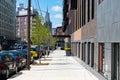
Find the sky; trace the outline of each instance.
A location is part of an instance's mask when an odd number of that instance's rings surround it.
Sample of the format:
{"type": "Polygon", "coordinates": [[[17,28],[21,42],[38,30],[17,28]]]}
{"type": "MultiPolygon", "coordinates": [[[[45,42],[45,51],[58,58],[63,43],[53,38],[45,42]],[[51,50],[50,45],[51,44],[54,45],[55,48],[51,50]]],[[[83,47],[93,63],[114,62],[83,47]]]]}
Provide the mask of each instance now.
{"type": "MultiPolygon", "coordinates": [[[[44,18],[45,16],[45,12],[43,11],[47,11],[47,7],[48,8],[48,12],[50,13],[50,19],[52,23],[52,28],[55,28],[62,25],[62,4],[63,0],[31,0],[31,7],[35,8],[36,9],[40,12],[39,7],[40,6],[41,11],[42,9],[42,14],[44,18]]],[[[23,3],[26,8],[28,5],[28,0],[15,0],[17,1],[16,6],[19,6],[20,3],[23,3]]]]}

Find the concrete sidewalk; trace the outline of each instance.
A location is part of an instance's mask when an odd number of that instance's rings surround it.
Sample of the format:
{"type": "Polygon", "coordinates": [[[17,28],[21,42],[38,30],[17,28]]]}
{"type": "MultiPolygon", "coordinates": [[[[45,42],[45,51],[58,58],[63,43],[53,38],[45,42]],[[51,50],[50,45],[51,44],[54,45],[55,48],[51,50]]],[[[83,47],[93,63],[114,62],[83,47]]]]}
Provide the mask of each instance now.
{"type": "Polygon", "coordinates": [[[52,52],[49,57],[44,60],[42,60],[42,63],[47,63],[44,65],[31,65],[31,67],[30,71],[26,70],[21,71],[15,75],[9,78],[8,80],[102,80],[100,79],[99,79],[90,72],[85,68],[78,62],[72,57],[70,56],[66,56],[66,54],[64,50],[56,50],[52,52]],[[50,64],[47,64],[48,63],[50,64]]]}

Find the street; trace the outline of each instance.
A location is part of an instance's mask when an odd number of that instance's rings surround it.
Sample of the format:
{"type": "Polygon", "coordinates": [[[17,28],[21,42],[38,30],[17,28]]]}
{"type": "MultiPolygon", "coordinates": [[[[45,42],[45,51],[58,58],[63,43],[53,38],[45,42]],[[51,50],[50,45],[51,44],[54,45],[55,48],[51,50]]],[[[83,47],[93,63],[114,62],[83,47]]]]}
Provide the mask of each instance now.
{"type": "Polygon", "coordinates": [[[100,80],[85,68],[72,57],[70,56],[66,56],[66,54],[64,50],[56,50],[52,52],[49,57],[44,60],[43,58],[42,60],[42,64],[45,64],[43,65],[31,65],[31,67],[30,71],[28,70],[23,70],[19,72],[15,75],[11,76],[8,80],[100,80]]]}

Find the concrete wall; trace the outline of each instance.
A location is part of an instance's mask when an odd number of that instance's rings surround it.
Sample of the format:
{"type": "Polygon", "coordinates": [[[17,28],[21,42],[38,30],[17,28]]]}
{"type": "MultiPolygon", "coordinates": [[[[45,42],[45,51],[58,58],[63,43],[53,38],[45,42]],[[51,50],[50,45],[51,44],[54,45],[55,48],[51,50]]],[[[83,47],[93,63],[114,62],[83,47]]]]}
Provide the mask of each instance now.
{"type": "MultiPolygon", "coordinates": [[[[103,66],[104,68],[104,73],[105,77],[106,75],[108,76],[108,80],[111,80],[111,67],[112,69],[111,64],[112,66],[111,61],[111,57],[112,51],[111,46],[112,42],[120,42],[120,35],[119,37],[120,31],[120,0],[104,0],[102,3],[97,5],[97,29],[96,27],[97,31],[97,43],[101,42],[105,43],[105,62],[103,66]]],[[[100,54],[98,52],[98,50],[96,54],[100,54]]]]}
{"type": "Polygon", "coordinates": [[[119,32],[120,28],[120,7],[119,9],[120,5],[120,0],[105,0],[100,4],[98,4],[97,9],[97,40],[100,42],[119,42],[120,40],[120,36],[119,38],[120,30],[119,32]]]}

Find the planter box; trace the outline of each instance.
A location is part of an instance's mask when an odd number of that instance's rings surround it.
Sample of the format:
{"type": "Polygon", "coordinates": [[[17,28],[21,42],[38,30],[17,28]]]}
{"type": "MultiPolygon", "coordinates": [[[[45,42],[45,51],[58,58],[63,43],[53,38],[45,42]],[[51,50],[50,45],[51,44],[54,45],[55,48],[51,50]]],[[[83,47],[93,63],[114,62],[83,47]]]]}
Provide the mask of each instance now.
{"type": "Polygon", "coordinates": [[[71,50],[66,50],[66,56],[71,56],[71,50]]]}

